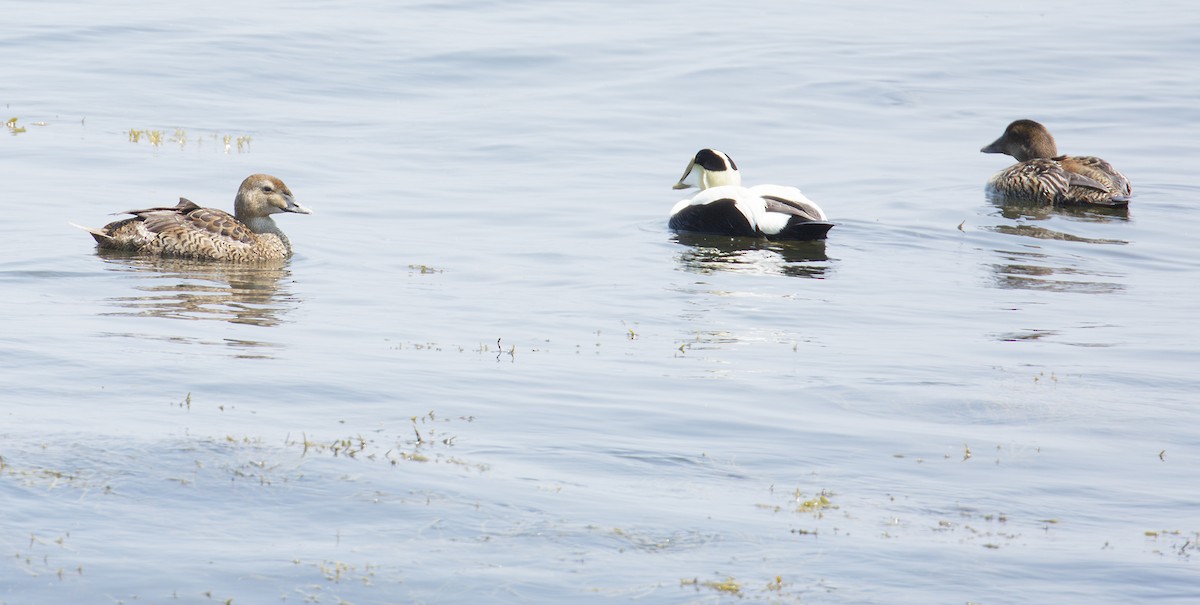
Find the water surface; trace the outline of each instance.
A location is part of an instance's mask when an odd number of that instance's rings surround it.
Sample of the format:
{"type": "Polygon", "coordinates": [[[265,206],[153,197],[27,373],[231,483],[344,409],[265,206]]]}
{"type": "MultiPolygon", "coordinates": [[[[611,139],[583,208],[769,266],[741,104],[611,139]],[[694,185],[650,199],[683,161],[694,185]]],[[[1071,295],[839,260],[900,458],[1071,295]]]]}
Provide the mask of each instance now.
{"type": "Polygon", "coordinates": [[[5,237],[0,238],[0,547],[0,603],[146,602],[485,603],[493,602],[1060,603],[1196,603],[1198,420],[1196,294],[1200,264],[1188,227],[1198,219],[1198,13],[1187,4],[1047,3],[897,5],[868,2],[738,6],[508,3],[210,3],[204,7],[17,2],[7,10],[0,45],[8,76],[0,96],[15,124],[0,144],[5,237]],[[113,212],[188,199],[228,209],[239,180],[256,171],[280,176],[314,215],[279,217],[298,254],[281,264],[239,267],[102,254],[68,222],[101,226],[113,212]],[[838,223],[825,243],[781,244],[670,234],[665,225],[675,179],[701,146],[733,155],[748,182],[798,185],[838,223]],[[977,153],[1017,117],[1047,123],[1064,152],[1102,155],[1132,178],[1135,198],[1127,212],[1037,208],[987,199],[982,185],[1008,158],[977,153]]]}

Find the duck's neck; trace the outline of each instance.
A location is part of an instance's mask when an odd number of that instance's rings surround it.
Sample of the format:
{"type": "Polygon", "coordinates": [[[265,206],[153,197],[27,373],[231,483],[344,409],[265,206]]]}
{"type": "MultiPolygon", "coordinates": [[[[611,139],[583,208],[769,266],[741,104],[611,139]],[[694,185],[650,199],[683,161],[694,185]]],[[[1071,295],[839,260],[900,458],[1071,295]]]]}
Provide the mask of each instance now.
{"type": "Polygon", "coordinates": [[[278,237],[283,243],[287,250],[291,250],[290,242],[286,235],[281,231],[273,219],[269,216],[246,218],[239,219],[252,231],[259,234],[272,234],[278,237]]]}
{"type": "Polygon", "coordinates": [[[1031,159],[1042,158],[1053,158],[1058,156],[1055,139],[1048,133],[1044,133],[1044,136],[1035,136],[1019,151],[1024,157],[1016,157],[1020,161],[1027,161],[1031,159]]]}
{"type": "Polygon", "coordinates": [[[736,170],[721,170],[719,171],[704,171],[701,181],[701,189],[707,189],[712,187],[725,186],[741,186],[741,182],[740,173],[736,170]]]}

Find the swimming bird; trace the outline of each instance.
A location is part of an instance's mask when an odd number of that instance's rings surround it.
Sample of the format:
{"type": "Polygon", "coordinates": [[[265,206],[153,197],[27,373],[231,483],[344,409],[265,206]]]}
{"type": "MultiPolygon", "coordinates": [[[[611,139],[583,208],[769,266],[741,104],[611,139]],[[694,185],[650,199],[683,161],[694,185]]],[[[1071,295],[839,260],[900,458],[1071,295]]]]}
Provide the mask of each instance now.
{"type": "Polygon", "coordinates": [[[694,197],[680,201],[670,211],[669,228],[679,231],[718,235],[757,237],[773,240],[808,240],[825,239],[833,225],[819,206],[793,187],[774,185],[742,186],[740,173],[734,161],[725,153],[711,149],[702,149],[690,160],[684,173],[672,189],[701,188],[694,197]]]}
{"type": "Polygon", "coordinates": [[[998,140],[980,149],[984,153],[1002,153],[1014,157],[1018,163],[997,173],[989,180],[988,187],[994,192],[1003,196],[1026,199],[1058,205],[1077,205],[1128,206],[1132,188],[1127,178],[1106,161],[1097,157],[1059,155],[1053,138],[1043,124],[1025,119],[1012,122],[998,140]]]}
{"type": "Polygon", "coordinates": [[[284,212],[310,214],[310,210],[296,203],[290,190],[280,179],[266,174],[255,174],[246,178],[241,184],[234,202],[235,214],[231,215],[221,210],[202,207],[183,197],[175,207],[157,207],[124,212],[135,217],[113,222],[99,229],[80,227],[91,233],[100,249],[123,250],[151,255],[240,262],[282,259],[292,256],[292,248],[287,236],[280,230],[270,215],[284,212]]]}

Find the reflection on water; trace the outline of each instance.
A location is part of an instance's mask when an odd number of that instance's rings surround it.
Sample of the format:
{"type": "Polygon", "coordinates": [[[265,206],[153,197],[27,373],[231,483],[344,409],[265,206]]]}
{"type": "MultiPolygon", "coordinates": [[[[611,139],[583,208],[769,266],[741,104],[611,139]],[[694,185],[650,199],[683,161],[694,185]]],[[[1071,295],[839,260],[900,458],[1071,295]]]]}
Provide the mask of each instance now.
{"type": "Polygon", "coordinates": [[[988,191],[987,196],[988,200],[1000,210],[1001,216],[1010,219],[1044,220],[1057,216],[1068,217],[1082,221],[1099,222],[1106,222],[1128,220],[1129,216],[1129,207],[1079,206],[1052,206],[1023,199],[1003,196],[988,191]]]}
{"type": "MultiPolygon", "coordinates": [[[[998,340],[1008,342],[1032,342],[1044,339],[1048,340],[1055,339],[1061,336],[1062,332],[1057,330],[1025,329],[1020,331],[992,335],[998,340]]],[[[1105,342],[1056,340],[1061,344],[1069,346],[1089,348],[1103,348],[1115,346],[1112,342],[1105,342]]],[[[1089,329],[1119,327],[1118,326],[1094,324],[1079,326],[1080,329],[1089,329]]]]}
{"type": "Polygon", "coordinates": [[[987,199],[997,207],[1002,217],[1023,223],[999,225],[984,228],[996,232],[1045,240],[1058,240],[1098,244],[1123,245],[1129,243],[1123,240],[1088,238],[1043,227],[1028,224],[1023,221],[1044,221],[1059,218],[1072,222],[1087,223],[1101,223],[1126,222],[1129,218],[1128,207],[1072,206],[1050,206],[1027,201],[989,194],[987,199]]]}
{"type": "Polygon", "coordinates": [[[1060,240],[1095,244],[1122,245],[1129,243],[1123,240],[1096,238],[1087,238],[1032,225],[998,225],[984,228],[995,232],[1046,240],[1060,240]]]}
{"type": "Polygon", "coordinates": [[[280,324],[285,314],[296,305],[296,300],[281,284],[289,283],[290,272],[283,260],[272,263],[236,264],[179,259],[147,258],[120,252],[97,251],[109,265],[107,270],[135,273],[139,278],[134,285],[142,294],[109,299],[109,303],[121,310],[108,314],[191,320],[213,320],[267,327],[280,324]]]}
{"type": "Polygon", "coordinates": [[[994,335],[999,340],[1011,342],[1024,341],[1034,341],[1049,337],[1057,336],[1060,332],[1053,330],[1028,329],[1023,331],[994,335]]]}
{"type": "Polygon", "coordinates": [[[672,235],[674,241],[687,247],[676,256],[678,261],[686,270],[706,274],[716,271],[726,271],[782,275],[811,278],[822,278],[827,268],[827,258],[824,240],[804,242],[776,242],[746,238],[679,233],[672,235]]]}
{"type": "Polygon", "coordinates": [[[995,250],[1004,262],[991,265],[997,287],[1005,289],[1017,289],[1104,294],[1124,291],[1126,286],[1118,280],[1124,277],[1124,274],[1092,270],[1066,265],[1069,259],[1058,259],[1039,252],[995,250]],[[1109,278],[1115,281],[1107,281],[1098,278],[1109,278]]]}
{"type": "MultiPolygon", "coordinates": [[[[1035,251],[994,250],[1002,262],[991,265],[997,287],[1008,289],[1019,289],[1103,294],[1124,291],[1126,286],[1121,282],[1124,274],[1085,268],[1090,261],[1086,254],[1055,257],[1047,248],[1038,245],[1035,251]]],[[[1127,245],[1126,240],[1086,237],[1027,223],[1027,221],[1045,221],[1062,218],[1068,223],[1104,223],[1129,221],[1128,208],[1090,207],[1053,207],[989,194],[989,201],[996,205],[1002,217],[1018,222],[982,227],[987,231],[1045,241],[1059,241],[1093,245],[1127,245]]]]}

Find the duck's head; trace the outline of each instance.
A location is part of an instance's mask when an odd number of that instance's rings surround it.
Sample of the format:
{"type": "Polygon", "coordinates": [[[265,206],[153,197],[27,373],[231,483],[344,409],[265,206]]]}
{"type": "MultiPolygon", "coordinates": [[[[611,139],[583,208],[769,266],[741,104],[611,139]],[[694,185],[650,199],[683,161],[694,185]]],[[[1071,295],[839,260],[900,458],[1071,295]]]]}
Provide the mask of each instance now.
{"type": "Polygon", "coordinates": [[[1009,155],[1022,162],[1037,158],[1052,158],[1058,156],[1055,140],[1043,125],[1033,120],[1018,120],[1011,123],[1000,138],[980,150],[984,153],[1001,153],[1009,155]]]}
{"type": "Polygon", "coordinates": [[[264,174],[255,174],[246,178],[241,184],[235,200],[235,213],[240,219],[263,217],[273,214],[287,212],[306,214],[311,214],[312,211],[296,203],[290,189],[278,178],[264,174]]]}
{"type": "Polygon", "coordinates": [[[733,160],[725,153],[711,149],[701,149],[689,162],[684,174],[672,189],[683,189],[691,187],[698,187],[702,189],[725,185],[741,186],[740,174],[733,160]]]}

